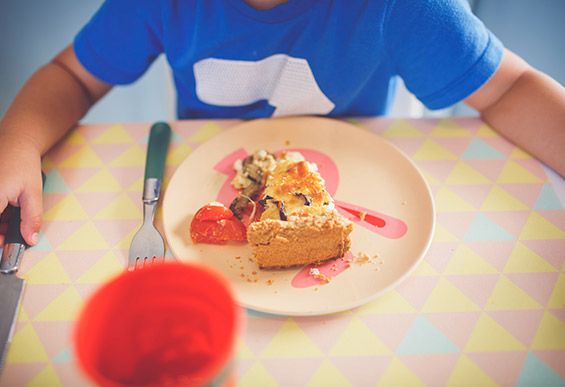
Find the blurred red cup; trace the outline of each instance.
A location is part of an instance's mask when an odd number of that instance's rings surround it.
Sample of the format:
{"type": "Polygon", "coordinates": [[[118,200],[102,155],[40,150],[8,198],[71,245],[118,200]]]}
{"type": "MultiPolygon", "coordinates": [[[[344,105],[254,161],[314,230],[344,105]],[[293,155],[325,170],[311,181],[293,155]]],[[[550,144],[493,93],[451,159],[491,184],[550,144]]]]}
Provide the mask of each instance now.
{"type": "Polygon", "coordinates": [[[97,290],[84,306],[75,329],[75,351],[81,367],[92,380],[103,386],[146,385],[170,385],[195,386],[211,384],[216,385],[234,385],[232,363],[241,312],[235,301],[228,282],[217,273],[209,269],[192,264],[174,263],[164,263],[121,274],[97,290]]]}

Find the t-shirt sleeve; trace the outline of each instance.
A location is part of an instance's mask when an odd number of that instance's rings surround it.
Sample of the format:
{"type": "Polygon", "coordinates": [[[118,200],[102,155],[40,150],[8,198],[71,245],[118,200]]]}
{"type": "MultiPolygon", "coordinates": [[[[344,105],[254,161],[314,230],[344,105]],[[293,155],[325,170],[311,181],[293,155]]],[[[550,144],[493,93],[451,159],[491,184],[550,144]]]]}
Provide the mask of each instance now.
{"type": "Polygon", "coordinates": [[[496,71],[502,59],[503,47],[501,43],[471,11],[465,0],[391,0],[383,27],[383,33],[385,46],[397,73],[404,81],[409,90],[430,109],[438,109],[446,107],[463,100],[483,85],[496,71]]]}
{"type": "Polygon", "coordinates": [[[110,84],[126,84],[134,82],[142,75],[162,51],[162,30],[160,21],[159,0],[106,0],[101,7],[81,30],[74,39],[74,48],[78,59],[85,68],[98,78],[110,84]]]}

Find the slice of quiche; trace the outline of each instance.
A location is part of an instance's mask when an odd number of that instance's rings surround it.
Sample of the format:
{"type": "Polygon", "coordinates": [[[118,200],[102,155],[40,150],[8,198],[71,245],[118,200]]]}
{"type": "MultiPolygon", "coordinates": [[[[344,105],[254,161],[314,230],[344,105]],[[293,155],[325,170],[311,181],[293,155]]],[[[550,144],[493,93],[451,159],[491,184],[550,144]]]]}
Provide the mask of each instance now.
{"type": "MultiPolygon", "coordinates": [[[[247,230],[247,238],[252,250],[255,261],[262,268],[284,268],[321,262],[329,259],[343,257],[350,247],[350,235],[353,224],[335,211],[333,199],[325,188],[325,183],[315,164],[307,161],[299,152],[282,153],[278,158],[265,151],[259,151],[249,157],[240,165],[234,183],[241,189],[254,192],[257,203],[256,213],[247,230]],[[255,167],[245,168],[246,165],[260,165],[261,178],[255,172],[249,184],[244,183],[248,174],[246,170],[256,171],[255,167]],[[254,190],[247,188],[254,185],[254,190]]],[[[244,200],[251,199],[246,194],[244,200]]]]}

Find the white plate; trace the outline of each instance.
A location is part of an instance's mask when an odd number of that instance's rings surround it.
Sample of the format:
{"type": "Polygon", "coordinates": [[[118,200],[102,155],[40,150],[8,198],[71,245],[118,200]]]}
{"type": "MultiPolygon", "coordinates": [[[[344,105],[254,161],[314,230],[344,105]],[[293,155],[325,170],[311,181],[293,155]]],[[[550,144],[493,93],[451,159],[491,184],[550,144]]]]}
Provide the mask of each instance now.
{"type": "Polygon", "coordinates": [[[378,136],[342,121],[312,117],[295,117],[249,121],[227,130],[200,146],[178,167],[170,181],[164,197],[163,210],[164,231],[170,248],[177,259],[200,263],[222,272],[231,282],[238,301],[244,307],[268,313],[287,315],[321,315],[350,309],[368,302],[395,286],[410,273],[423,257],[431,242],[435,223],[434,203],[428,185],[414,164],[398,149],[378,136]],[[352,234],[351,256],[353,260],[348,268],[343,260],[325,265],[325,272],[334,277],[328,284],[319,283],[308,275],[308,269],[260,270],[251,259],[250,247],[246,244],[215,245],[193,244],[189,236],[189,226],[194,213],[206,203],[218,199],[228,206],[234,192],[229,185],[233,160],[259,149],[274,151],[285,149],[298,149],[303,151],[307,159],[316,162],[336,203],[359,210],[373,210],[387,222],[384,228],[370,226],[359,217],[344,211],[355,222],[352,234]],[[358,257],[365,253],[371,261],[363,263],[358,257]]]}

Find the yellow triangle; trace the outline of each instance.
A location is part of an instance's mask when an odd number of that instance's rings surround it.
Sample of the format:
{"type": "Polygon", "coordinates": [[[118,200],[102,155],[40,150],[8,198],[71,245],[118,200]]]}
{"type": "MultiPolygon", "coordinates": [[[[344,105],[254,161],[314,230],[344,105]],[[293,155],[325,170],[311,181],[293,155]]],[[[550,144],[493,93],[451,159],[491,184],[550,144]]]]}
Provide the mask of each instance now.
{"type": "Polygon", "coordinates": [[[447,280],[443,278],[441,278],[428,298],[422,310],[424,312],[452,312],[473,311],[481,309],[476,304],[467,297],[458,289],[447,280]]]}
{"type": "Polygon", "coordinates": [[[329,353],[332,356],[368,356],[387,355],[391,354],[390,349],[384,345],[378,337],[374,335],[368,327],[362,321],[357,318],[353,318],[329,353]]]}
{"type": "Polygon", "coordinates": [[[459,241],[459,239],[449,232],[445,227],[440,224],[436,224],[436,226],[434,232],[433,241],[436,242],[448,242],[459,241]]]}
{"type": "Polygon", "coordinates": [[[144,188],[144,178],[142,175],[141,177],[131,184],[127,189],[128,192],[138,192],[140,196],[140,198],[142,197],[142,193],[144,188]]]}
{"type": "Polygon", "coordinates": [[[103,165],[102,161],[96,154],[90,146],[85,146],[77,152],[73,154],[63,161],[60,165],[62,167],[74,168],[91,167],[97,167],[103,165]]]}
{"type": "Polygon", "coordinates": [[[84,273],[77,279],[77,283],[97,284],[104,283],[112,277],[122,272],[125,264],[119,260],[112,251],[109,251],[84,273]]]}
{"type": "Polygon", "coordinates": [[[477,131],[477,134],[479,137],[486,138],[500,137],[500,135],[489,126],[485,124],[482,124],[477,131]]]}
{"type": "Polygon", "coordinates": [[[476,211],[473,205],[472,205],[458,195],[446,188],[442,188],[435,194],[435,202],[438,212],[455,212],[476,211]]]}
{"type": "Polygon", "coordinates": [[[529,210],[529,207],[519,200],[500,187],[498,186],[494,186],[483,203],[481,207],[481,211],[520,211],[529,210]]]}
{"type": "Polygon", "coordinates": [[[430,186],[436,186],[442,184],[443,182],[439,180],[427,172],[426,171],[422,171],[422,173],[425,179],[430,186]]]}
{"type": "Polygon", "coordinates": [[[118,219],[122,220],[129,219],[142,219],[142,214],[141,203],[139,206],[133,203],[133,202],[127,194],[123,193],[122,194],[109,203],[105,208],[100,211],[95,215],[94,219],[118,219]]]}
{"type": "Polygon", "coordinates": [[[87,222],[66,240],[57,247],[57,250],[98,250],[109,248],[106,242],[95,226],[92,222],[87,222]]]}
{"type": "Polygon", "coordinates": [[[13,339],[6,356],[6,363],[26,363],[47,362],[49,359],[42,343],[31,323],[28,323],[20,330],[14,334],[13,339]]]}
{"type": "Polygon", "coordinates": [[[475,169],[468,164],[462,161],[458,161],[446,180],[447,184],[452,184],[456,185],[461,184],[468,185],[483,184],[487,184],[491,183],[491,181],[475,169]]]}
{"type": "Polygon", "coordinates": [[[558,270],[555,268],[540,256],[521,243],[517,242],[510,256],[504,269],[504,272],[517,273],[555,272],[558,270]]]}
{"type": "Polygon", "coordinates": [[[192,151],[191,147],[185,144],[181,144],[174,149],[169,151],[167,156],[167,160],[166,165],[171,166],[177,166],[183,161],[190,155],[192,151]]]}
{"type": "Polygon", "coordinates": [[[323,352],[321,351],[292,319],[287,319],[268,345],[263,351],[261,355],[263,357],[287,358],[320,356],[324,356],[323,352]],[[292,346],[288,344],[292,342],[292,346]]]}
{"type": "Polygon", "coordinates": [[[541,183],[544,181],[536,176],[520,165],[513,161],[508,161],[505,165],[497,179],[497,182],[502,184],[515,183],[541,183]]]}
{"type": "Polygon", "coordinates": [[[97,144],[116,144],[131,143],[135,141],[131,136],[125,129],[123,125],[117,124],[111,126],[94,139],[93,139],[92,143],[97,144]]]}
{"type": "Polygon", "coordinates": [[[278,387],[279,384],[262,365],[260,362],[256,362],[238,379],[237,386],[251,386],[278,387]]]}
{"type": "Polygon", "coordinates": [[[393,314],[400,314],[415,313],[416,309],[410,304],[396,291],[389,291],[376,299],[368,303],[363,305],[357,309],[357,315],[393,314]]]}
{"type": "Polygon", "coordinates": [[[121,190],[121,185],[107,169],[104,169],[97,173],[80,186],[76,191],[79,192],[117,192],[121,190]]]}
{"type": "Polygon", "coordinates": [[[387,368],[382,375],[377,385],[385,387],[388,386],[394,387],[399,386],[424,386],[425,384],[406,366],[402,362],[396,358],[393,358],[391,362],[387,368]]]}
{"type": "Polygon", "coordinates": [[[25,310],[23,306],[20,306],[18,313],[17,320],[19,322],[26,322],[30,320],[29,316],[25,310]]]}
{"type": "Polygon", "coordinates": [[[52,365],[48,365],[38,374],[26,385],[27,387],[42,386],[63,386],[53,366],[52,365]]]}
{"type": "Polygon", "coordinates": [[[437,137],[470,137],[471,135],[469,130],[460,126],[455,122],[449,119],[442,119],[434,129],[432,130],[431,135],[437,137]]]}
{"type": "Polygon", "coordinates": [[[560,239],[565,239],[565,232],[543,217],[537,212],[532,212],[529,217],[520,235],[519,239],[524,240],[537,240],[560,239]]]}
{"type": "Polygon", "coordinates": [[[469,386],[494,387],[499,385],[491,378],[479,367],[466,356],[463,353],[459,359],[452,372],[447,383],[447,387],[469,386]]]}
{"type": "Polygon", "coordinates": [[[511,153],[509,158],[512,159],[532,159],[532,157],[530,154],[518,147],[516,147],[511,153]]]}
{"type": "Polygon", "coordinates": [[[418,276],[434,276],[439,274],[429,263],[424,260],[418,264],[418,265],[416,269],[413,274],[413,275],[418,276]]]}
{"type": "Polygon", "coordinates": [[[146,154],[146,150],[139,145],[138,144],[134,144],[120,155],[110,162],[110,166],[120,167],[133,166],[140,166],[145,164],[146,154]]]}
{"type": "Polygon", "coordinates": [[[59,260],[55,253],[51,253],[35,264],[23,277],[29,284],[67,284],[72,282],[59,260]]]}
{"type": "Polygon", "coordinates": [[[431,140],[427,139],[413,156],[414,160],[453,160],[457,159],[457,156],[439,144],[431,140]]]}
{"type": "Polygon", "coordinates": [[[206,141],[210,139],[219,133],[222,132],[222,128],[212,121],[209,121],[201,127],[193,134],[188,138],[192,142],[202,142],[206,141]]]}
{"type": "Polygon", "coordinates": [[[77,313],[83,302],[82,298],[73,286],[70,286],[64,291],[46,307],[34,317],[34,321],[71,321],[75,320],[77,313]]]}
{"type": "Polygon", "coordinates": [[[383,134],[384,137],[392,138],[399,137],[403,137],[414,138],[423,136],[422,132],[418,129],[405,120],[398,119],[393,121],[391,125],[387,128],[383,134]]]}
{"type": "Polygon", "coordinates": [[[316,371],[308,382],[308,387],[313,387],[320,386],[318,387],[337,386],[347,386],[351,384],[349,381],[331,361],[327,359],[325,359],[320,366],[316,371]]]}
{"type": "Polygon", "coordinates": [[[499,271],[471,249],[464,245],[460,245],[454,253],[445,270],[445,274],[454,275],[481,274],[491,274],[496,273],[499,271]]]}
{"type": "Polygon", "coordinates": [[[531,297],[523,290],[513,283],[507,278],[505,276],[501,276],[498,281],[493,291],[485,308],[487,310],[515,310],[538,309],[543,308],[540,304],[531,297]]]}
{"type": "Polygon", "coordinates": [[[77,130],[73,130],[65,139],[65,143],[69,144],[78,145],[82,145],[87,143],[87,142],[85,138],[81,132],[77,130]]]}
{"type": "Polygon", "coordinates": [[[43,219],[48,220],[66,221],[73,220],[85,220],[89,218],[87,213],[85,212],[80,203],[73,194],[66,196],[59,202],[52,207],[43,214],[43,219]]]}
{"type": "Polygon", "coordinates": [[[555,286],[554,287],[552,294],[548,303],[548,308],[559,309],[565,309],[565,274],[561,273],[555,286]]]}
{"type": "Polygon", "coordinates": [[[546,311],[540,323],[532,344],[532,349],[537,350],[563,350],[565,347],[565,323],[551,313],[546,311]]]}
{"type": "Polygon", "coordinates": [[[470,352],[484,352],[507,351],[515,351],[527,349],[526,347],[516,339],[505,329],[490,317],[486,314],[482,314],[476,324],[470,337],[465,346],[465,351],[470,352]]]}
{"type": "Polygon", "coordinates": [[[236,358],[239,359],[251,359],[255,357],[254,353],[251,350],[244,341],[244,340],[240,339],[237,343],[236,350],[236,358]]]}

